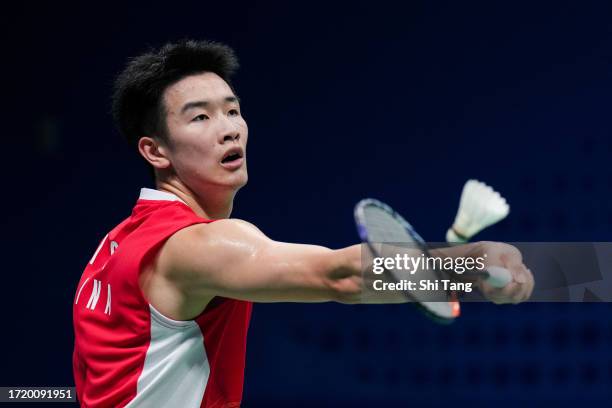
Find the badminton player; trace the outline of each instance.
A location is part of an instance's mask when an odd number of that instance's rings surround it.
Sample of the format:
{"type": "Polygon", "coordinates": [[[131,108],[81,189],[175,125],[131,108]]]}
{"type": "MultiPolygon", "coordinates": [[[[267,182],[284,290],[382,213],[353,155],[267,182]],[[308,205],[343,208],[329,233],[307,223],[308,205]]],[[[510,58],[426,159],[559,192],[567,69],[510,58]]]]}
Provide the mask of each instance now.
{"type": "MultiPolygon", "coordinates": [[[[156,189],[142,189],[130,216],[106,234],[93,253],[76,288],[73,310],[75,337],[73,366],[78,397],[83,407],[238,407],[241,402],[248,326],[253,302],[361,302],[361,263],[360,244],[336,250],[318,246],[284,243],[271,240],[254,225],[230,217],[236,192],[247,183],[247,124],[241,112],[240,101],[229,80],[238,66],[233,50],[219,43],[187,40],[166,45],[131,59],[115,81],[113,113],[118,127],[154,173],[156,189]]],[[[490,260],[510,268],[515,279],[503,290],[479,284],[485,296],[498,303],[517,303],[529,297],[534,281],[515,248],[504,244],[478,243],[466,246],[471,253],[487,252],[490,260]]]]}

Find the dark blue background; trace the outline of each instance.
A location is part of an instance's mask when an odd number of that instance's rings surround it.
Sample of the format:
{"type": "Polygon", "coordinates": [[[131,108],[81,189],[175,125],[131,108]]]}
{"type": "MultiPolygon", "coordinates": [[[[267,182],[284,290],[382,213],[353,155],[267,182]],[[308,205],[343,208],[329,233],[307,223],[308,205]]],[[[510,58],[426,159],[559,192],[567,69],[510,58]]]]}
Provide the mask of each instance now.
{"type": "MultiPolygon", "coordinates": [[[[238,195],[234,216],[253,222],[273,239],[340,247],[356,242],[351,209],[359,199],[370,195],[397,207],[427,240],[442,240],[456,210],[462,185],[469,178],[479,178],[501,191],[511,205],[510,217],[478,238],[508,241],[608,241],[612,224],[611,123],[612,5],[608,2],[500,2],[414,1],[403,4],[380,1],[337,3],[274,4],[188,2],[113,6],[103,3],[75,6],[25,4],[2,17],[3,125],[3,312],[1,385],[72,385],[71,358],[72,345],[71,306],[78,277],[102,236],[129,214],[141,186],[150,185],[147,170],[114,130],[109,113],[109,96],[113,78],[128,58],[150,46],[185,37],[223,40],[235,48],[243,65],[235,81],[250,130],[249,159],[250,182],[238,195]]],[[[519,306],[465,305],[463,317],[451,326],[436,326],[407,306],[348,306],[330,303],[315,305],[283,304],[255,306],[250,334],[244,398],[244,406],[436,406],[456,403],[513,406],[517,403],[571,405],[581,402],[609,402],[612,395],[612,310],[608,304],[524,304],[519,306]]]]}

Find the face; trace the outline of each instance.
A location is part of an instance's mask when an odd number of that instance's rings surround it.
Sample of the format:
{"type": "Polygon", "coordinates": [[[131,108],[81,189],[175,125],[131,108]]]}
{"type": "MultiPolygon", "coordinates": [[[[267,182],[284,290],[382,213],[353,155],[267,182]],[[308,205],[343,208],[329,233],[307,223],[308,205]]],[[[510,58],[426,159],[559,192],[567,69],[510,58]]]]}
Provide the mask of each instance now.
{"type": "Polygon", "coordinates": [[[165,145],[165,153],[174,172],[182,182],[194,191],[204,195],[208,188],[223,188],[236,190],[245,185],[248,179],[246,160],[246,149],[248,130],[246,122],[241,115],[239,101],[225,81],[214,73],[204,73],[186,77],[166,89],[163,97],[167,114],[166,118],[168,134],[168,141],[165,145]]]}

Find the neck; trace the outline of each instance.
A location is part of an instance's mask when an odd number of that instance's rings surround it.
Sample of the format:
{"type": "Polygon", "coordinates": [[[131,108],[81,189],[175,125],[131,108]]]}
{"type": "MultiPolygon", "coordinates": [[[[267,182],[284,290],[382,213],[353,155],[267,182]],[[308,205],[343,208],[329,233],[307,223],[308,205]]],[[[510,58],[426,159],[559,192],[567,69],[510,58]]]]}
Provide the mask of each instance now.
{"type": "Polygon", "coordinates": [[[172,180],[170,181],[156,181],[156,189],[167,192],[174,194],[187,204],[198,216],[208,219],[220,219],[229,218],[231,214],[236,191],[224,189],[209,189],[205,195],[199,194],[190,189],[179,180],[172,180]]]}

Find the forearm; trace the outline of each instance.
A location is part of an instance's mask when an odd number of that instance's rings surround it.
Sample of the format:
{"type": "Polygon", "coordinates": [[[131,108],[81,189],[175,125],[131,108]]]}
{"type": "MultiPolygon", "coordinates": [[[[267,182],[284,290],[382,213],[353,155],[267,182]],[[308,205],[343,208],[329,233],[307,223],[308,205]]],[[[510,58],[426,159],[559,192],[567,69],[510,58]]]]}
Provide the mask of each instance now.
{"type": "Polygon", "coordinates": [[[273,280],[279,282],[277,286],[272,282],[262,293],[262,297],[258,301],[269,301],[270,297],[283,301],[316,302],[335,301],[349,303],[357,302],[361,295],[362,287],[361,278],[361,254],[359,245],[352,246],[336,250],[318,246],[282,243],[279,247],[270,249],[260,257],[258,263],[278,278],[273,280]]]}
{"type": "Polygon", "coordinates": [[[204,295],[209,294],[258,302],[315,302],[340,301],[358,297],[361,289],[360,253],[358,245],[338,250],[333,250],[321,246],[275,242],[269,242],[255,250],[238,253],[217,264],[222,270],[211,276],[215,279],[199,282],[199,291],[204,295]]]}
{"type": "Polygon", "coordinates": [[[404,303],[408,300],[401,292],[393,291],[387,291],[372,293],[371,288],[371,278],[378,277],[365,270],[362,261],[362,245],[358,244],[336,250],[331,250],[327,248],[305,245],[289,245],[283,252],[274,251],[274,259],[268,259],[264,264],[272,263],[280,267],[279,274],[290,274],[297,279],[295,285],[285,285],[276,293],[268,292],[260,301],[269,301],[270,294],[277,299],[281,297],[286,301],[315,302],[333,301],[346,304],[358,304],[362,303],[375,304],[404,303]]]}

